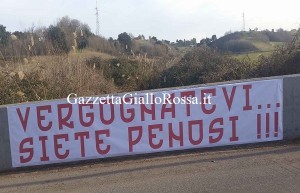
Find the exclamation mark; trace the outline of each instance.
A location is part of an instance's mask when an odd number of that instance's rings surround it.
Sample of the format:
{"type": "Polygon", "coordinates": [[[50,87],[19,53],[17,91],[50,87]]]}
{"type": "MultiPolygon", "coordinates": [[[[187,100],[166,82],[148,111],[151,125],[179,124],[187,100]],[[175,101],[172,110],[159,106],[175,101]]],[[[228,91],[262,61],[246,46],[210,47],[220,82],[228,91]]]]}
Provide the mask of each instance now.
{"type": "Polygon", "coordinates": [[[270,131],[270,122],[269,124],[270,118],[270,114],[268,113],[266,113],[266,138],[269,138],[270,133],[269,135],[270,131]]]}
{"type": "Polygon", "coordinates": [[[257,114],[257,139],[261,139],[261,114],[257,114]]]}
{"type": "Polygon", "coordinates": [[[278,112],[275,112],[274,115],[275,116],[274,123],[274,128],[275,126],[274,131],[274,137],[278,137],[278,112]]]}
{"type": "MultiPolygon", "coordinates": [[[[275,112],[274,117],[275,115],[274,122],[274,128],[275,126],[274,131],[274,137],[278,137],[278,129],[279,119],[278,121],[279,117],[279,113],[277,112],[275,112]]],[[[277,108],[280,108],[281,106],[280,102],[279,104],[278,102],[276,105],[277,108]]]]}

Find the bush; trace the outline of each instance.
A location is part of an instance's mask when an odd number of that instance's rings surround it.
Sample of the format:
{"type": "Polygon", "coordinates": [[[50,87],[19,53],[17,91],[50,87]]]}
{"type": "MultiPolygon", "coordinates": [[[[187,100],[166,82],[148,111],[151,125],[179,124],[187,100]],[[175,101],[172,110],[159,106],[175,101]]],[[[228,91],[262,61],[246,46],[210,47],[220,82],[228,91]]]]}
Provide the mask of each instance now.
{"type": "Polygon", "coordinates": [[[121,90],[136,90],[138,87],[139,81],[142,77],[143,72],[145,69],[145,64],[140,63],[138,60],[128,59],[126,57],[122,57],[105,61],[98,57],[92,57],[86,61],[87,66],[97,69],[99,73],[104,75],[103,76],[108,80],[113,80],[113,81],[117,87],[118,86],[121,90]]]}
{"type": "Polygon", "coordinates": [[[104,60],[98,57],[93,57],[85,61],[87,66],[97,70],[99,74],[101,74],[108,80],[113,80],[115,85],[117,86],[119,91],[128,91],[145,90],[159,88],[161,84],[160,82],[161,74],[168,66],[172,66],[177,59],[173,57],[168,58],[156,59],[131,59],[127,57],[119,57],[114,59],[108,60],[104,60]]]}
{"type": "Polygon", "coordinates": [[[256,76],[261,77],[274,76],[291,74],[295,74],[300,73],[300,51],[295,50],[294,52],[290,53],[278,50],[275,52],[270,56],[268,57],[263,57],[259,58],[258,65],[256,72],[255,71],[256,76]]]}
{"type": "Polygon", "coordinates": [[[210,49],[206,49],[196,48],[189,52],[176,64],[162,73],[160,77],[161,83],[160,87],[172,87],[189,85],[200,84],[211,82],[218,82],[232,80],[237,79],[241,79],[250,77],[252,67],[250,63],[245,62],[241,62],[237,60],[220,54],[210,49]]]}
{"type": "Polygon", "coordinates": [[[119,42],[117,41],[111,40],[113,41],[108,41],[108,40],[102,37],[96,36],[90,36],[88,39],[88,46],[89,48],[100,52],[107,53],[113,55],[118,55],[121,50],[121,46],[119,42]]]}
{"type": "Polygon", "coordinates": [[[80,96],[88,96],[115,92],[117,90],[112,81],[106,79],[96,71],[82,64],[81,61],[74,61],[68,56],[53,56],[45,58],[37,58],[35,59],[39,66],[29,68],[24,71],[16,72],[9,67],[0,68],[0,104],[8,104],[32,101],[66,98],[71,93],[76,93],[80,96]]]}
{"type": "Polygon", "coordinates": [[[148,57],[152,57],[150,58],[157,57],[164,57],[169,56],[167,55],[171,53],[171,47],[165,44],[156,44],[149,41],[143,40],[134,40],[133,43],[133,50],[136,55],[141,54],[142,56],[146,55],[148,57]]]}
{"type": "Polygon", "coordinates": [[[45,80],[41,80],[39,71],[35,71],[31,73],[25,75],[23,71],[21,71],[17,73],[13,72],[7,73],[9,72],[2,72],[4,71],[0,72],[0,104],[7,104],[24,102],[29,101],[35,101],[39,100],[44,99],[44,92],[46,91],[47,87],[47,83],[45,80]]]}

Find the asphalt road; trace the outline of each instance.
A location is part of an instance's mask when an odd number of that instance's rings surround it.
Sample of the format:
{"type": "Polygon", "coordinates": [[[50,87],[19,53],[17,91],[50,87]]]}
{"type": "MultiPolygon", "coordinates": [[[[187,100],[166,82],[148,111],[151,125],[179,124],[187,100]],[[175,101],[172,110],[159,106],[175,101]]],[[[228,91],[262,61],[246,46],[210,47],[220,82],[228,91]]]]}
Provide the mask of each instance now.
{"type": "Polygon", "coordinates": [[[56,168],[13,173],[0,175],[0,192],[20,192],[25,193],[44,192],[76,192],[80,193],[97,192],[116,192],[120,193],[133,192],[151,192],[155,193],[162,192],[170,192],[174,193],[181,192],[224,193],[228,192],[233,193],[253,192],[257,193],[264,192],[280,192],[285,193],[289,192],[300,193],[300,142],[291,144],[281,144],[274,146],[224,150],[220,151],[184,153],[173,155],[117,161],[101,163],[93,163],[82,165],[63,167],[56,168]]]}

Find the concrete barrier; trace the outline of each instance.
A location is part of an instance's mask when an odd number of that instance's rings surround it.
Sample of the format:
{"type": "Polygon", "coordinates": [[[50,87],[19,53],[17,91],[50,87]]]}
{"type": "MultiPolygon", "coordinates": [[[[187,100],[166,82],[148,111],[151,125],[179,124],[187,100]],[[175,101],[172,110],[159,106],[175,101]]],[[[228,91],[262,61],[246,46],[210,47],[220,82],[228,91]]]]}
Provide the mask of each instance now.
{"type": "Polygon", "coordinates": [[[0,110],[0,171],[3,171],[8,170],[12,168],[11,159],[10,145],[9,136],[8,119],[7,114],[7,108],[3,107],[1,107],[0,110]]]}
{"type": "Polygon", "coordinates": [[[291,139],[300,138],[300,75],[293,75],[291,76],[287,76],[283,77],[283,125],[284,139],[288,140],[291,139]]]}
{"type": "MultiPolygon", "coordinates": [[[[234,83],[243,82],[248,82],[262,80],[279,79],[283,79],[283,136],[285,140],[290,140],[300,138],[300,74],[296,75],[280,76],[274,77],[262,78],[246,80],[242,80],[227,82],[208,84],[209,85],[218,85],[234,83]]],[[[7,106],[1,106],[0,109],[0,171],[5,171],[13,169],[12,164],[10,143],[9,136],[9,131],[7,110],[7,106]]],[[[178,87],[175,89],[182,88],[191,88],[195,87],[208,86],[206,85],[194,85],[192,86],[178,87]]],[[[152,90],[152,92],[164,90],[171,90],[175,88],[168,88],[166,89],[160,89],[152,90]]],[[[148,91],[140,91],[143,93],[148,91]]]]}

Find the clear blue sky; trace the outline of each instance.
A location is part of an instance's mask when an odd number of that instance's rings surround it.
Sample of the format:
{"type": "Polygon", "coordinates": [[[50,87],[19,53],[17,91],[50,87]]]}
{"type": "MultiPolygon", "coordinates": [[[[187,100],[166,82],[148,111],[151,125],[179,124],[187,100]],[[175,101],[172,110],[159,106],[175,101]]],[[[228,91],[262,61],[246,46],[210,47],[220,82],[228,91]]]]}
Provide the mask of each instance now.
{"type": "MultiPolygon", "coordinates": [[[[221,37],[227,30],[236,31],[242,29],[242,13],[245,12],[246,20],[246,29],[257,27],[259,30],[276,28],[293,29],[299,27],[300,21],[300,0],[269,1],[263,0],[213,0],[113,0],[98,0],[100,12],[100,33],[105,37],[111,37],[116,38],[118,34],[125,32],[129,32],[136,36],[140,34],[156,36],[160,39],[167,39],[174,41],[177,39],[189,39],[196,37],[198,42],[200,38],[210,37],[214,34],[221,37]]],[[[1,0],[0,5],[0,24],[7,26],[7,30],[12,31],[18,30],[23,31],[30,28],[33,24],[36,26],[48,26],[55,23],[57,19],[67,15],[88,24],[94,33],[96,27],[95,10],[96,0],[1,0]]]]}

